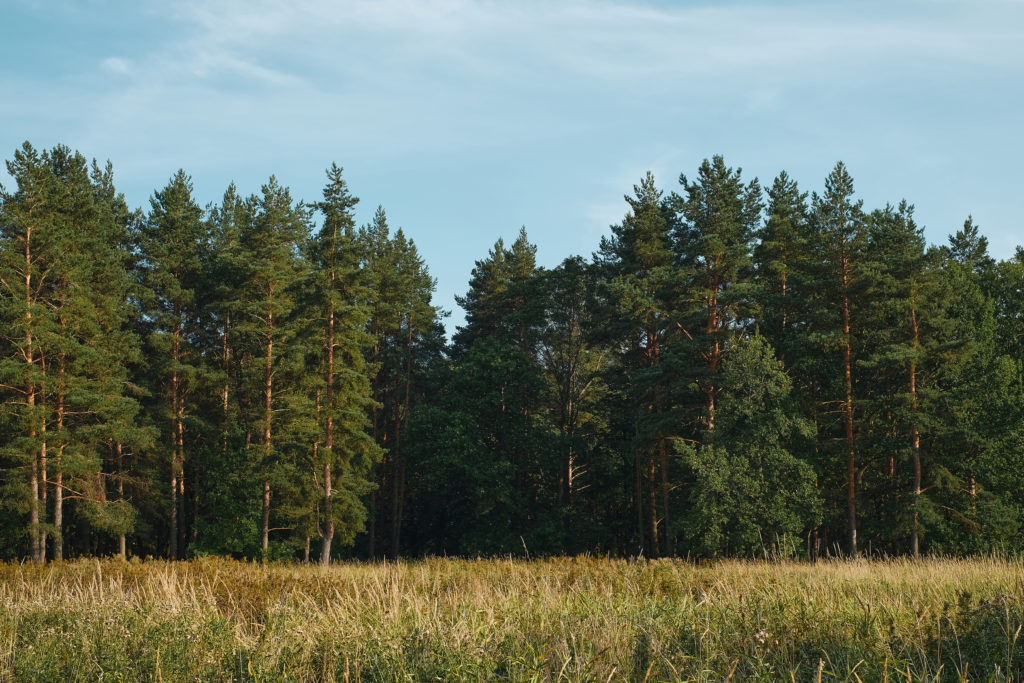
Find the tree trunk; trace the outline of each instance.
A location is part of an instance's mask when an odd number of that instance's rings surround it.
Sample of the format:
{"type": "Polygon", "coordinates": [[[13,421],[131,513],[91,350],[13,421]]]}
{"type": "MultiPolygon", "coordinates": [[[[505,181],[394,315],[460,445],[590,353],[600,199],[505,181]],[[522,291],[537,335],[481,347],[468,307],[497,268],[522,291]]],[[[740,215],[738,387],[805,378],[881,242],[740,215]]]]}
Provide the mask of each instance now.
{"type": "MultiPolygon", "coordinates": [[[[33,452],[31,455],[31,464],[30,485],[32,496],[30,511],[30,528],[32,549],[31,547],[33,563],[42,564],[45,558],[41,555],[40,532],[39,525],[40,521],[39,506],[39,471],[38,454],[33,452]]],[[[34,438],[35,434],[30,432],[30,438],[34,438]]]]}
{"type": "MultiPolygon", "coordinates": [[[[63,457],[64,445],[60,444],[56,456],[56,472],[54,518],[55,529],[54,548],[54,560],[63,560],[63,505],[64,501],[63,490],[63,457]]],[[[61,378],[58,391],[56,418],[56,426],[59,438],[63,430],[65,406],[65,400],[63,386],[63,378],[64,370],[62,365],[60,372],[61,378]]]]}
{"type": "Polygon", "coordinates": [[[642,450],[637,446],[634,455],[634,477],[635,499],[636,521],[637,525],[636,529],[638,545],[638,552],[642,554],[648,554],[645,542],[645,536],[646,538],[643,510],[644,493],[643,488],[642,465],[642,450]]]}
{"type": "MultiPolygon", "coordinates": [[[[381,463],[379,468],[380,478],[379,486],[370,493],[370,502],[368,514],[368,556],[372,559],[376,557],[377,551],[377,525],[379,492],[383,485],[384,473],[386,460],[381,463]]],[[[382,403],[380,393],[380,378],[378,372],[373,379],[372,388],[374,405],[371,412],[373,437],[375,442],[382,447],[386,445],[386,428],[381,435],[380,416],[382,403]]],[[[380,311],[375,309],[373,316],[373,334],[374,342],[372,354],[374,366],[379,368],[381,345],[380,311]]],[[[387,454],[385,449],[385,459],[387,454]]]]}
{"type": "MultiPolygon", "coordinates": [[[[264,468],[269,472],[272,449],[272,409],[273,389],[272,385],[273,377],[272,371],[273,349],[273,313],[268,311],[267,325],[268,323],[265,366],[265,405],[263,442],[264,458],[264,468]]],[[[261,549],[264,562],[267,558],[269,538],[270,500],[271,496],[269,474],[265,474],[262,502],[262,536],[261,549]]]]}
{"type": "Polygon", "coordinates": [[[222,442],[221,446],[222,456],[226,458],[228,449],[228,442],[230,426],[229,421],[230,364],[230,348],[229,344],[230,314],[225,315],[224,329],[222,337],[222,366],[224,373],[225,380],[221,392],[222,414],[222,442]]]}
{"type": "Polygon", "coordinates": [[[850,310],[848,291],[849,284],[848,269],[848,262],[844,259],[842,281],[843,288],[842,305],[842,314],[844,341],[843,352],[845,395],[844,411],[845,415],[845,436],[847,447],[847,499],[850,552],[852,557],[858,557],[856,518],[856,495],[853,402],[852,378],[850,310]]]}
{"type": "MultiPolygon", "coordinates": [[[[32,376],[33,366],[36,362],[35,357],[34,341],[32,333],[32,289],[31,226],[27,226],[24,244],[25,266],[24,280],[25,286],[25,338],[26,386],[25,396],[29,417],[29,442],[34,442],[37,436],[35,411],[36,403],[36,389],[32,376]]],[[[33,562],[41,564],[45,561],[42,551],[40,527],[39,455],[34,445],[29,448],[28,458],[30,462],[30,490],[31,494],[30,511],[30,527],[31,553],[33,562]]]]}
{"type": "Polygon", "coordinates": [[[183,414],[181,380],[178,371],[180,360],[182,335],[179,304],[175,303],[173,308],[174,324],[172,343],[172,358],[173,368],[171,382],[172,435],[171,472],[171,509],[170,532],[170,559],[175,560],[179,559],[180,551],[181,525],[183,521],[182,481],[183,469],[183,414]]]}
{"type": "Polygon", "coordinates": [[[661,485],[662,503],[664,524],[663,525],[663,533],[665,549],[665,555],[670,558],[675,554],[673,537],[670,523],[671,519],[670,515],[669,494],[669,462],[668,458],[666,441],[663,437],[659,442],[659,449],[661,476],[661,485]]]}
{"type": "MultiPolygon", "coordinates": [[[[324,520],[322,524],[322,534],[321,565],[329,566],[332,541],[335,532],[331,498],[332,490],[333,432],[334,395],[334,311],[330,310],[328,315],[327,338],[326,396],[327,415],[325,427],[323,478],[324,496],[323,500],[324,520]]],[[[332,272],[331,278],[332,284],[335,277],[332,272]]]]}
{"type": "MultiPolygon", "coordinates": [[[[41,387],[40,393],[42,400],[43,414],[40,419],[40,473],[41,493],[40,498],[41,522],[45,524],[48,510],[47,433],[47,422],[45,400],[46,396],[45,375],[45,363],[43,363],[44,383],[41,387]]],[[[39,536],[40,554],[45,563],[46,558],[47,534],[41,530],[39,536]]]]}
{"type": "Polygon", "coordinates": [[[269,478],[265,478],[263,485],[262,503],[261,550],[262,559],[265,563],[268,555],[269,539],[269,520],[271,491],[269,478]]]}
{"type": "Polygon", "coordinates": [[[719,286],[717,276],[713,280],[713,292],[708,301],[708,317],[706,327],[706,333],[709,339],[715,339],[706,361],[709,379],[705,391],[707,396],[708,420],[708,431],[713,430],[715,425],[715,387],[714,378],[720,358],[721,352],[717,335],[718,328],[717,291],[719,286]]]}
{"type": "Polygon", "coordinates": [[[650,551],[652,557],[657,557],[659,554],[659,542],[658,521],[656,483],[655,460],[653,452],[648,452],[647,461],[648,476],[650,483],[649,510],[650,518],[649,522],[650,526],[650,540],[651,544],[650,551]]]}
{"type": "Polygon", "coordinates": [[[411,401],[412,349],[413,337],[412,315],[410,311],[406,316],[407,323],[405,392],[403,413],[396,422],[395,429],[395,469],[393,487],[392,520],[392,553],[396,558],[400,553],[400,546],[401,526],[404,509],[404,467],[401,457],[400,437],[402,427],[408,423],[411,401]]]}
{"type": "MultiPolygon", "coordinates": [[[[41,493],[40,498],[41,522],[45,524],[48,512],[48,491],[49,485],[48,474],[47,423],[48,419],[47,402],[47,366],[45,356],[40,353],[39,358],[42,377],[39,389],[39,396],[42,410],[39,421],[39,440],[41,493]]],[[[46,555],[47,536],[45,532],[40,532],[40,553],[45,563],[46,555]]]]}
{"type": "MultiPolygon", "coordinates": [[[[909,372],[909,383],[912,405],[912,417],[913,421],[911,437],[912,456],[914,473],[912,545],[912,551],[914,558],[919,557],[919,504],[922,486],[922,473],[920,451],[920,437],[917,418],[918,400],[916,389],[916,357],[911,358],[909,372]]],[[[913,298],[911,298],[911,305],[910,318],[913,336],[913,351],[916,355],[919,344],[918,322],[913,298]]]]}
{"type": "MultiPolygon", "coordinates": [[[[116,442],[116,452],[118,472],[118,481],[117,488],[119,501],[124,501],[124,460],[123,447],[121,442],[116,442]]],[[[126,534],[119,534],[119,556],[122,561],[127,560],[126,545],[126,534]]]]}

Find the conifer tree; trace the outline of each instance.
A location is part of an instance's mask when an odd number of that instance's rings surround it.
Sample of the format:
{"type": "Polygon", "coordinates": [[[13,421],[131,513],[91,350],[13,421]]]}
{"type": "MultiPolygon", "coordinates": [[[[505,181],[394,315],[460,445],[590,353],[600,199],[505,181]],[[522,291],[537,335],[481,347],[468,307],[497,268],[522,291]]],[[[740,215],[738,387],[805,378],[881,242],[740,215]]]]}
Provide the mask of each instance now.
{"type": "Polygon", "coordinates": [[[767,191],[768,200],[766,222],[757,235],[759,240],[753,251],[759,330],[785,362],[792,362],[793,351],[799,353],[800,342],[793,338],[805,316],[805,291],[808,227],[807,193],[799,190],[796,182],[783,170],[767,191]]]}
{"type": "Polygon", "coordinates": [[[922,511],[927,505],[923,483],[925,460],[922,454],[922,442],[934,429],[928,417],[934,412],[932,383],[929,371],[939,359],[942,346],[948,343],[950,331],[942,308],[944,298],[938,277],[938,251],[926,252],[923,231],[914,221],[912,206],[903,201],[897,206],[873,212],[869,219],[866,274],[873,284],[864,309],[864,322],[871,332],[864,341],[863,357],[859,365],[863,369],[868,419],[873,420],[864,439],[866,448],[874,445],[886,462],[881,463],[882,480],[904,481],[895,472],[899,454],[909,453],[912,476],[909,483],[910,495],[896,495],[897,500],[909,500],[905,517],[910,536],[910,551],[915,557],[921,553],[922,511]]]}
{"type": "MultiPolygon", "coordinates": [[[[239,234],[242,265],[238,324],[234,327],[246,346],[250,360],[248,389],[258,385],[261,400],[250,403],[250,443],[254,441],[258,475],[262,484],[260,550],[264,558],[268,557],[271,511],[272,483],[290,470],[289,453],[294,453],[295,432],[302,420],[311,418],[314,412],[300,385],[306,355],[296,334],[298,328],[294,315],[297,310],[301,283],[308,270],[301,253],[310,232],[308,211],[300,204],[294,203],[288,191],[272,176],[259,195],[250,199],[250,218],[239,234]]],[[[303,439],[297,439],[298,443],[309,444],[303,439]]]]}
{"type": "Polygon", "coordinates": [[[843,456],[845,462],[846,522],[849,552],[853,557],[859,554],[857,535],[857,482],[854,404],[854,324],[856,299],[863,289],[862,266],[866,235],[862,201],[853,199],[853,180],[843,163],[839,161],[826,179],[824,194],[812,196],[810,245],[817,266],[813,284],[819,295],[811,324],[826,351],[840,349],[842,381],[823,388],[825,405],[841,405],[843,456]]]}
{"type": "Polygon", "coordinates": [[[368,330],[371,336],[368,358],[373,367],[372,397],[376,405],[372,412],[371,430],[375,441],[384,451],[377,482],[378,486],[372,493],[368,545],[370,557],[378,554],[378,541],[386,538],[388,551],[393,556],[399,552],[406,494],[406,469],[402,446],[402,434],[409,421],[421,364],[417,358],[417,348],[424,339],[434,334],[438,310],[430,303],[435,283],[412,240],[407,239],[401,227],[392,237],[384,208],[378,207],[372,222],[360,230],[359,239],[363,249],[367,282],[371,292],[368,330]],[[378,522],[387,529],[382,534],[378,522]]]}
{"type": "Polygon", "coordinates": [[[5,341],[7,352],[0,367],[6,397],[9,437],[5,456],[13,461],[8,484],[28,495],[15,495],[12,500],[24,500],[28,511],[31,556],[36,563],[46,561],[46,536],[54,536],[54,558],[63,559],[65,547],[64,522],[65,502],[74,499],[83,518],[94,530],[123,533],[131,524],[133,512],[122,500],[108,501],[107,488],[111,448],[115,439],[136,440],[127,427],[139,407],[128,389],[127,365],[136,354],[137,340],[129,331],[132,315],[128,302],[127,250],[130,213],[113,186],[110,165],[101,170],[94,162],[91,173],[85,158],[61,145],[40,155],[27,143],[8,166],[18,185],[17,193],[3,195],[0,279],[3,283],[0,308],[10,332],[5,341]],[[46,523],[50,505],[48,493],[52,484],[53,524],[46,523]]]}
{"type": "Polygon", "coordinates": [[[671,410],[670,387],[676,383],[660,368],[670,336],[679,330],[676,309],[686,277],[674,253],[672,235],[676,215],[657,187],[652,174],[648,173],[639,185],[634,185],[634,196],[625,196],[630,209],[620,224],[611,226],[612,235],[602,239],[597,259],[607,283],[610,306],[605,317],[610,344],[625,347],[622,367],[625,372],[619,381],[628,395],[630,420],[634,426],[631,447],[634,465],[633,498],[638,551],[650,556],[672,552],[669,460],[666,439],[678,430],[678,420],[671,410]],[[661,515],[657,512],[660,492],[661,515]]]}
{"type": "Polygon", "coordinates": [[[323,192],[324,200],[316,206],[324,216],[324,223],[313,245],[313,264],[316,268],[314,306],[322,310],[323,347],[321,357],[323,395],[320,412],[323,437],[317,452],[316,470],[322,473],[322,500],[320,512],[321,563],[328,566],[337,522],[341,524],[343,541],[349,543],[364,527],[366,512],[362,499],[372,488],[370,480],[373,465],[380,460],[380,450],[368,432],[371,409],[369,369],[362,352],[370,340],[366,327],[369,315],[370,292],[365,284],[361,248],[354,225],[353,210],[358,200],[350,194],[340,167],[333,165],[327,172],[328,182],[323,192]]]}
{"type": "Polygon", "coordinates": [[[192,182],[183,170],[179,170],[162,190],[155,192],[150,200],[151,209],[140,231],[140,249],[147,318],[150,322],[148,348],[154,383],[153,393],[158,398],[162,438],[169,465],[170,501],[168,541],[168,555],[172,560],[183,557],[188,536],[185,532],[186,485],[184,480],[186,463],[195,454],[186,454],[186,425],[192,420],[190,398],[200,381],[201,362],[193,340],[198,338],[201,313],[196,294],[203,276],[203,253],[207,240],[207,227],[202,210],[192,197],[192,182]]]}
{"type": "Polygon", "coordinates": [[[64,236],[53,214],[57,180],[50,166],[48,153],[41,155],[27,142],[6,166],[18,187],[12,194],[4,193],[0,226],[2,238],[0,283],[3,289],[1,298],[5,352],[0,368],[0,377],[5,389],[4,413],[6,432],[4,455],[7,467],[4,499],[29,515],[28,534],[32,562],[45,562],[45,536],[41,524],[46,512],[42,499],[47,441],[46,428],[48,416],[44,406],[45,360],[51,349],[43,348],[44,339],[54,337],[59,326],[50,303],[55,297],[49,278],[58,269],[65,267],[61,260],[64,236]]]}
{"type": "Polygon", "coordinates": [[[756,179],[746,183],[741,182],[741,171],[726,167],[722,156],[716,156],[710,161],[704,160],[693,183],[681,174],[680,180],[685,196],[673,195],[672,202],[680,216],[676,237],[683,259],[691,266],[693,274],[688,295],[699,301],[692,318],[684,321],[684,326],[692,329],[691,336],[699,335],[695,349],[705,367],[695,375],[698,388],[705,398],[706,410],[704,420],[709,431],[714,428],[716,387],[715,376],[726,351],[728,338],[741,330],[752,306],[747,285],[751,267],[750,255],[754,233],[761,212],[760,187],[756,179]]]}
{"type": "Polygon", "coordinates": [[[597,311],[595,274],[580,257],[566,258],[559,267],[545,274],[541,284],[544,307],[544,327],[541,333],[540,353],[554,416],[551,422],[557,426],[564,438],[563,455],[559,465],[558,484],[559,498],[565,510],[567,533],[571,527],[574,499],[586,476],[587,465],[579,460],[592,447],[594,439],[603,427],[601,418],[596,414],[596,401],[605,391],[601,376],[607,369],[610,354],[593,341],[593,332],[597,311]]]}

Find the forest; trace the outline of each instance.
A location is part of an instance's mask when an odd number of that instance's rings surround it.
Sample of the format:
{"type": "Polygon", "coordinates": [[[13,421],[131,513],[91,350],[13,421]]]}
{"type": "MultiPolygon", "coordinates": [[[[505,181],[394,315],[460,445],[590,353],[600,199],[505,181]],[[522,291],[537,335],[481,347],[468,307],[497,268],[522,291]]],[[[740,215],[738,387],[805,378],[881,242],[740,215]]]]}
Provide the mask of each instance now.
{"type": "Polygon", "coordinates": [[[369,224],[355,225],[356,198],[336,164],[327,170],[321,199],[300,202],[274,177],[251,195],[229,186],[219,203],[201,207],[184,170],[152,193],[147,209],[132,209],[115,187],[113,171],[64,146],[39,151],[26,142],[6,164],[13,181],[0,195],[0,557],[37,563],[86,556],[193,558],[209,555],[312,562],[430,556],[816,557],[1015,554],[1024,549],[1024,252],[997,261],[972,217],[942,245],[928,245],[908,201],[865,208],[847,166],[838,162],[817,191],[803,190],[783,171],[766,188],[716,155],[662,188],[649,173],[625,196],[624,215],[588,257],[570,256],[553,268],[540,268],[525,227],[511,245],[499,240],[476,262],[463,297],[465,321],[448,340],[429,269],[412,239],[378,208],[369,224]]]}

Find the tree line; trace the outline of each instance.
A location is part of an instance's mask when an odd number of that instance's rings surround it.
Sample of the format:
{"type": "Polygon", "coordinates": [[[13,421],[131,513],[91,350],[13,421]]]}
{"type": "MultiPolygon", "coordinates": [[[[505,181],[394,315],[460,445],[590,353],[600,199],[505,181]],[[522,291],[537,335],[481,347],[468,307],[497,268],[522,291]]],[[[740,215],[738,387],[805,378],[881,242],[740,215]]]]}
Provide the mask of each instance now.
{"type": "Polygon", "coordinates": [[[183,170],[151,196],[148,210],[132,210],[114,187],[112,171],[63,146],[40,152],[27,143],[6,163],[15,187],[0,191],[0,557],[42,562],[87,554],[179,558],[208,554],[323,562],[350,557],[590,553],[697,557],[1018,552],[1024,518],[1024,249],[997,263],[971,217],[942,247],[928,246],[908,202],[865,210],[846,167],[838,162],[819,192],[806,193],[783,171],[766,190],[716,155],[666,193],[648,173],[626,198],[626,212],[589,258],[571,256],[554,268],[541,268],[524,228],[510,246],[500,240],[476,263],[461,305],[466,322],[447,340],[428,267],[402,229],[392,230],[383,207],[362,227],[341,168],[332,164],[319,202],[299,202],[274,178],[248,197],[230,185],[219,203],[201,208],[183,170]]]}

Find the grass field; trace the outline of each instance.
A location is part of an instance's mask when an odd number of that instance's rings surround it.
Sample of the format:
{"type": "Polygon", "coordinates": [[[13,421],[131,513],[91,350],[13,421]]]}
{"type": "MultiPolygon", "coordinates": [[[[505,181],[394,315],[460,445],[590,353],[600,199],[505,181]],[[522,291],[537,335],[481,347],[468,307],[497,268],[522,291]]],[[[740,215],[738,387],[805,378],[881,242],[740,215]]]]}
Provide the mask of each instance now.
{"type": "Polygon", "coordinates": [[[80,561],[45,566],[0,565],[0,680],[438,680],[797,680],[1024,680],[1024,652],[1017,652],[1024,619],[1024,563],[992,559],[799,564],[725,562],[697,565],[679,561],[628,562],[590,558],[541,560],[436,560],[320,567],[257,565],[211,558],[187,563],[80,561]]]}

